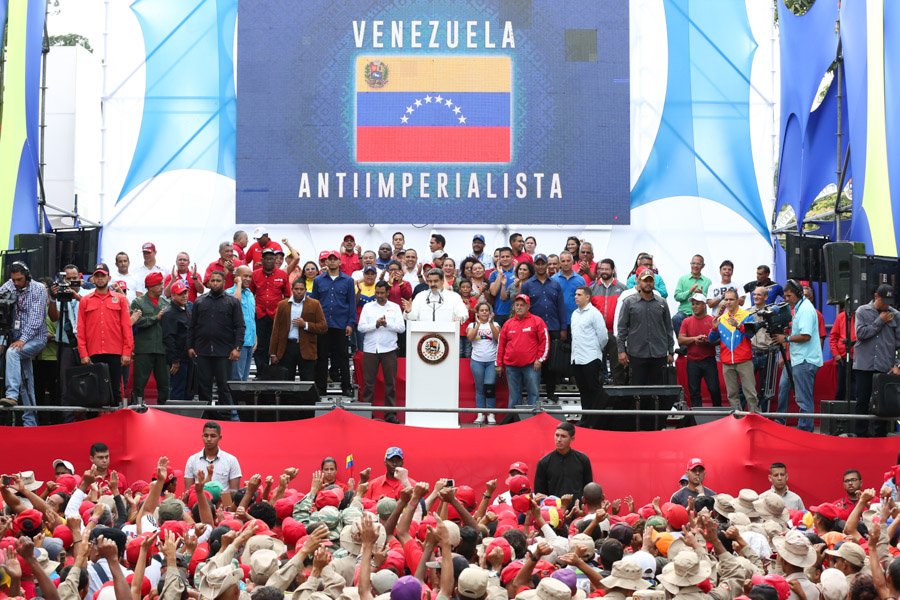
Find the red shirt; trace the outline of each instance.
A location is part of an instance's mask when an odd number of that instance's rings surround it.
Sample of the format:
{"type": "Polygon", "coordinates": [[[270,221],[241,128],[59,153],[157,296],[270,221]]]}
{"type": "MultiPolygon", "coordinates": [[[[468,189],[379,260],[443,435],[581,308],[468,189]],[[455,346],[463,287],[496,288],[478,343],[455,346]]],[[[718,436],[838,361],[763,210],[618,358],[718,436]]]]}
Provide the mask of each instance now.
{"type": "MultiPolygon", "coordinates": [[[[370,481],[369,486],[364,497],[374,500],[378,500],[383,497],[398,499],[403,487],[399,479],[388,479],[386,475],[382,475],[370,481]]],[[[416,482],[410,478],[408,481],[411,486],[415,486],[416,482]]]]}
{"type": "Polygon", "coordinates": [[[516,256],[514,254],[513,259],[515,264],[528,263],[533,264],[533,257],[526,252],[523,252],[516,256]]]}
{"type": "Polygon", "coordinates": [[[234,253],[236,258],[240,260],[242,263],[245,262],[245,253],[243,248],[238,244],[234,242],[233,247],[234,253]]]}
{"type": "MultiPolygon", "coordinates": [[[[234,276],[233,272],[228,272],[220,258],[209,265],[206,270],[203,281],[204,285],[208,286],[209,279],[213,271],[220,271],[225,273],[225,289],[232,287],[234,284],[234,276]]],[[[233,258],[233,269],[244,265],[244,263],[233,258]]]]}
{"type": "Polygon", "coordinates": [[[134,348],[133,334],[128,300],[124,295],[113,292],[99,294],[95,291],[83,297],[79,303],[77,340],[79,353],[81,357],[103,354],[130,356],[134,348]]]}
{"type": "Polygon", "coordinates": [[[469,316],[465,321],[461,323],[460,332],[461,337],[465,337],[467,333],[468,325],[474,322],[475,317],[474,310],[478,303],[478,296],[472,296],[467,300],[463,299],[464,304],[466,304],[469,310],[469,316]]]}
{"type": "Polygon", "coordinates": [[[265,247],[260,246],[258,242],[254,242],[246,251],[244,255],[245,264],[250,265],[255,269],[261,268],[261,264],[262,250],[265,248],[271,248],[277,252],[283,252],[282,247],[276,242],[270,240],[265,247]]]}
{"type": "MultiPolygon", "coordinates": [[[[681,325],[680,334],[685,336],[692,337],[700,335],[708,336],[714,325],[714,320],[711,315],[707,314],[701,318],[692,315],[684,319],[681,325]]],[[[692,343],[687,346],[686,358],[690,361],[697,361],[713,357],[715,357],[715,344],[705,343],[692,343]]]]}
{"type": "Polygon", "coordinates": [[[342,250],[340,257],[341,263],[340,271],[351,277],[354,272],[362,269],[362,266],[360,258],[354,251],[348,254],[342,250]]]}
{"type": "Polygon", "coordinates": [[[275,269],[267,276],[261,268],[253,271],[251,282],[251,290],[254,294],[256,301],[256,317],[260,318],[264,316],[274,317],[278,303],[282,300],[291,296],[289,279],[286,273],[280,269],[275,269]]]}
{"type": "MultiPolygon", "coordinates": [[[[192,274],[189,272],[183,276],[178,273],[178,278],[185,282],[188,288],[189,295],[187,299],[192,302],[196,300],[198,294],[195,287],[194,281],[192,278],[192,274]]],[[[165,275],[164,282],[164,289],[168,287],[173,278],[173,274],[165,275]]]]}
{"type": "Polygon", "coordinates": [[[388,293],[388,300],[402,307],[402,299],[412,300],[412,288],[410,283],[406,281],[402,281],[398,284],[392,284],[388,293]]]}

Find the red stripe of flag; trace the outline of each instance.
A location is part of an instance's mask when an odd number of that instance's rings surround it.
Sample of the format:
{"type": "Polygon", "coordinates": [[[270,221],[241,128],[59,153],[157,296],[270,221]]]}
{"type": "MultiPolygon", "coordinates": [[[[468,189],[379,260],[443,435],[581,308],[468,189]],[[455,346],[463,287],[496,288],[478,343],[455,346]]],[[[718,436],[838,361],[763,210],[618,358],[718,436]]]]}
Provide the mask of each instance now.
{"type": "Polygon", "coordinates": [[[402,126],[398,127],[357,127],[357,162],[510,162],[510,127],[414,127],[402,126]]]}

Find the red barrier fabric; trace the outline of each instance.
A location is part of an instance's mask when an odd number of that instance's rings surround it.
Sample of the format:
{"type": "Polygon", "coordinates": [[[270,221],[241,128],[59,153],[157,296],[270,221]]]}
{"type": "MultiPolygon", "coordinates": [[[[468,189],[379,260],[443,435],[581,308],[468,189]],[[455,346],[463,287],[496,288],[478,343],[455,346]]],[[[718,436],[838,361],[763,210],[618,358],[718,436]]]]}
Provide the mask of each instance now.
{"type": "MultiPolygon", "coordinates": [[[[788,464],[789,485],[808,505],[841,497],[843,471],[851,467],[862,471],[864,487],[879,487],[888,468],[895,464],[900,445],[900,438],[868,439],[839,438],[801,432],[753,415],[740,420],[729,416],[697,427],[657,432],[611,432],[578,429],[573,446],[592,458],[594,478],[612,499],[631,493],[639,504],[674,493],[689,458],[702,457],[708,472],[705,484],[716,491],[736,494],[740,488],[766,489],[768,465],[776,460],[788,464]]],[[[345,456],[353,454],[356,473],[370,465],[374,476],[382,473],[385,447],[397,445],[405,451],[405,465],[414,479],[434,482],[439,477],[452,477],[481,491],[486,481],[498,477],[501,491],[509,463],[520,459],[529,463],[532,478],[539,458],[553,449],[553,432],[558,422],[544,413],[518,423],[487,428],[435,429],[399,426],[367,419],[336,409],[326,415],[311,420],[273,423],[222,423],[223,437],[221,448],[239,457],[245,479],[255,473],[277,475],[284,467],[297,466],[302,474],[292,485],[303,492],[309,488],[309,475],[326,455],[336,458],[340,478],[346,481],[345,456]]],[[[202,449],[201,432],[203,421],[151,409],[143,414],[121,411],[79,423],[38,428],[0,428],[0,474],[34,469],[38,480],[52,477],[52,461],[58,457],[72,461],[80,472],[89,467],[89,446],[101,440],[111,448],[111,466],[124,472],[128,481],[151,478],[158,456],[167,455],[176,469],[183,469],[188,456],[202,449]]]]}

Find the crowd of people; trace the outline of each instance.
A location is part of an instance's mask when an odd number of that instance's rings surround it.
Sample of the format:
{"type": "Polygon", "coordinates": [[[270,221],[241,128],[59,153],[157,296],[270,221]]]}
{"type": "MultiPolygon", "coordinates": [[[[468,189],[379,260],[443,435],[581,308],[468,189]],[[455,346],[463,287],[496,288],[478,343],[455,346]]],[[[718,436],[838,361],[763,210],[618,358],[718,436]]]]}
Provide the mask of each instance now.
{"type": "MultiPolygon", "coordinates": [[[[895,598],[900,590],[897,478],[900,465],[890,467],[880,484],[865,488],[858,469],[844,471],[841,495],[833,501],[810,505],[788,487],[788,466],[777,462],[768,467],[769,488],[716,491],[707,486],[704,458],[691,458],[680,480],[642,505],[629,496],[608,499],[587,455],[574,449],[576,429],[563,421],[554,432],[553,448],[533,468],[519,459],[500,478],[487,481],[418,481],[406,466],[403,448],[387,447],[382,466],[340,478],[336,458],[325,456],[312,474],[290,466],[277,473],[243,473],[239,458],[223,450],[222,426],[213,421],[202,424],[202,450],[187,457],[183,472],[162,455],[149,479],[127,480],[104,442],[91,445],[89,467],[77,470],[71,457],[53,460],[54,478],[41,482],[30,469],[0,478],[0,598],[64,600],[218,599],[381,600],[457,599],[462,600],[580,600],[588,597],[713,600],[864,600],[895,598]]],[[[824,480],[818,493],[828,498],[824,480]]]]}
{"type": "MultiPolygon", "coordinates": [[[[16,262],[3,289],[15,293],[17,314],[6,354],[6,392],[0,404],[75,404],[67,387],[67,374],[77,365],[105,364],[117,403],[130,378],[131,402],[139,402],[152,375],[160,405],[170,398],[212,400],[214,385],[221,405],[232,403],[226,380],[247,380],[254,363],[257,378],[314,380],[320,394],[327,394],[329,381],[339,384],[343,395],[355,396],[350,355],[361,352],[363,402],[373,402],[379,373],[384,383],[383,404],[395,407],[398,358],[405,356],[406,321],[458,321],[460,329],[460,358],[467,358],[475,382],[476,424],[495,425],[497,380],[504,376],[512,405],[538,403],[542,382],[547,402],[557,402],[556,385],[565,378],[576,383],[585,410],[610,406],[603,384],[655,385],[670,383],[675,356],[685,361],[691,406],[700,406],[704,382],[713,406],[723,405],[718,373],[723,370],[727,403],[733,409],[787,412],[791,390],[803,414],[813,413],[813,382],[823,362],[823,345],[827,339],[836,361],[851,361],[857,414],[868,414],[874,375],[894,372],[900,337],[892,287],[881,285],[851,319],[849,338],[843,312],[827,337],[823,315],[816,309],[812,287],[793,280],[776,284],[767,265],[758,266],[755,279],[742,285],[733,281],[734,263],[722,261],[715,281],[703,273],[706,263],[701,255],[691,257],[687,273],[674,282],[675,311],[669,311],[669,288],[649,253],[639,253],[627,274],[610,258],[595,260],[592,243],[571,236],[560,253],[541,253],[534,237],[512,233],[508,245],[487,252],[484,235],[476,235],[458,261],[449,255],[443,234],[431,234],[428,252],[420,256],[398,231],[375,251],[363,249],[349,233],[337,249],[320,251],[317,261],[301,262],[299,252],[284,238],[280,244],[258,227],[251,245],[244,230],[219,245],[218,258],[201,271],[186,252],[179,253],[171,270],[158,261],[153,242],[142,244],[143,261],[134,269],[126,252],[116,254],[114,271],[100,262],[87,277],[71,264],[59,281],[32,282],[27,266],[16,262]],[[772,331],[766,308],[781,300],[789,306],[788,329],[772,331]]],[[[595,415],[582,419],[583,426],[602,427],[605,420],[595,415]]],[[[856,435],[870,435],[869,421],[858,420],[856,435]]],[[[35,412],[23,413],[25,426],[39,423],[35,412]]],[[[838,399],[842,399],[845,370],[839,367],[838,399]]],[[[813,419],[803,416],[797,426],[812,431],[813,419]]],[[[883,421],[873,433],[885,434],[883,421]]],[[[390,410],[384,419],[399,422],[390,410]]]]}

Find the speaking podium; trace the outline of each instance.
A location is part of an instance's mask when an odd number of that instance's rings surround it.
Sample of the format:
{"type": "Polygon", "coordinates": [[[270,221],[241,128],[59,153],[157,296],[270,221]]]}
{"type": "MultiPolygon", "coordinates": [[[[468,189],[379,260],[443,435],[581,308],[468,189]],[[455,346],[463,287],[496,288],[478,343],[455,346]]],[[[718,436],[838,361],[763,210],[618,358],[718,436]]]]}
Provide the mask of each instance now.
{"type": "MultiPolygon", "coordinates": [[[[413,408],[440,408],[454,409],[459,407],[459,322],[407,321],[406,335],[407,347],[406,372],[406,406],[413,408]]],[[[458,428],[458,413],[406,412],[405,425],[446,428],[458,428]]]]}

